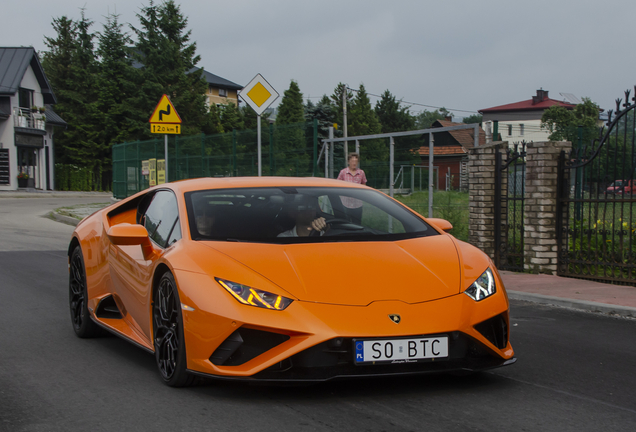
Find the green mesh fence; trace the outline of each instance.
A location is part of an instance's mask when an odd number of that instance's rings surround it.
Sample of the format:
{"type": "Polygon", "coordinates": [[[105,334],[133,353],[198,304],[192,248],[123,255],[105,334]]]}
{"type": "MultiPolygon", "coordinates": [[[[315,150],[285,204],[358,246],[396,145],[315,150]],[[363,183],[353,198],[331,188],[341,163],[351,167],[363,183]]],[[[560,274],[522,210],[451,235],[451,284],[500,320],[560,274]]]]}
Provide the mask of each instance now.
{"type": "MultiPolygon", "coordinates": [[[[168,136],[168,181],[203,177],[258,176],[257,130],[243,130],[216,135],[168,136]]],[[[262,176],[325,177],[324,166],[324,156],[317,164],[317,157],[322,144],[318,138],[318,128],[315,122],[279,126],[272,124],[261,129],[262,176]]],[[[158,135],[155,139],[117,144],[112,147],[113,165],[113,193],[116,198],[125,198],[149,187],[149,175],[142,175],[142,161],[152,159],[164,159],[164,135],[158,135]]],[[[388,140],[386,144],[386,155],[382,154],[377,160],[368,160],[363,149],[361,156],[361,167],[365,172],[369,186],[379,189],[389,189],[388,140]]],[[[404,188],[411,188],[413,183],[417,191],[420,186],[420,171],[403,168],[403,178],[398,178],[396,184],[404,184],[404,188]],[[414,184],[411,179],[414,174],[418,177],[414,184]]],[[[334,178],[346,165],[342,145],[336,144],[334,159],[334,178]]],[[[394,167],[396,177],[401,166],[412,165],[414,161],[396,161],[394,167]]],[[[424,190],[428,187],[428,175],[426,170],[422,174],[424,190]]]]}

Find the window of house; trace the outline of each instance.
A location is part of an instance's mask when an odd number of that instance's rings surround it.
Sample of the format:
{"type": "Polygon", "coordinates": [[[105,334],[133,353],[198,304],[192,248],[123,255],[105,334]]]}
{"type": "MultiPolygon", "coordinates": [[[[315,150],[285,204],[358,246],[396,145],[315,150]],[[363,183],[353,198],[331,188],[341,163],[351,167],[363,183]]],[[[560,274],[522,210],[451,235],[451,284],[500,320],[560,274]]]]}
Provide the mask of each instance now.
{"type": "Polygon", "coordinates": [[[523,136],[524,134],[524,124],[520,124],[520,135],[523,136]]]}
{"type": "Polygon", "coordinates": [[[219,91],[219,96],[222,97],[227,97],[227,90],[225,89],[220,88],[219,91]]]}
{"type": "Polygon", "coordinates": [[[19,92],[19,106],[22,108],[30,108],[33,104],[33,90],[25,89],[20,87],[19,92]]]}
{"type": "Polygon", "coordinates": [[[512,125],[508,125],[508,136],[511,136],[512,134],[512,130],[513,126],[512,125]]]}

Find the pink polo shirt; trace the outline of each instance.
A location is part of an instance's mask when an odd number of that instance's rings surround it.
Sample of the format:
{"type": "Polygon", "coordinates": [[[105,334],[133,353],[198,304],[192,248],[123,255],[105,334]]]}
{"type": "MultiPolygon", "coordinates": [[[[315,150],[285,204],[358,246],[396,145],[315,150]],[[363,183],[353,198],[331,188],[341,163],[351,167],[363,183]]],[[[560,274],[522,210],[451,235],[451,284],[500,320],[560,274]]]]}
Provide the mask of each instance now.
{"type": "MultiPolygon", "coordinates": [[[[337,178],[339,180],[365,185],[367,183],[367,179],[363,170],[359,169],[356,170],[355,174],[352,174],[348,167],[341,170],[337,178]]],[[[346,197],[341,197],[342,202],[345,207],[350,208],[358,208],[363,205],[362,201],[354,198],[346,197]]]]}

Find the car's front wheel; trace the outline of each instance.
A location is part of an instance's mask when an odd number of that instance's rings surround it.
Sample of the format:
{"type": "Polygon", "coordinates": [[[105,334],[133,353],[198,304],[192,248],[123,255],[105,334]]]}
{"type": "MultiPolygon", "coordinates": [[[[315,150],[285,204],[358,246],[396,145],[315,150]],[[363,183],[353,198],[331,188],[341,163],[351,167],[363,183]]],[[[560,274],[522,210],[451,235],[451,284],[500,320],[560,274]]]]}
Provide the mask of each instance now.
{"type": "Polygon", "coordinates": [[[154,292],[153,299],[153,324],[155,357],[159,371],[164,383],[172,387],[181,387],[191,385],[195,377],[186,371],[187,365],[185,343],[183,335],[183,323],[179,297],[174,277],[170,272],[166,272],[161,278],[154,292]]]}
{"type": "Polygon", "coordinates": [[[86,281],[86,275],[81,248],[78,245],[73,251],[70,258],[69,277],[69,304],[73,328],[77,336],[81,338],[89,338],[98,336],[104,333],[102,330],[90,317],[87,305],[88,295],[86,281]]]}

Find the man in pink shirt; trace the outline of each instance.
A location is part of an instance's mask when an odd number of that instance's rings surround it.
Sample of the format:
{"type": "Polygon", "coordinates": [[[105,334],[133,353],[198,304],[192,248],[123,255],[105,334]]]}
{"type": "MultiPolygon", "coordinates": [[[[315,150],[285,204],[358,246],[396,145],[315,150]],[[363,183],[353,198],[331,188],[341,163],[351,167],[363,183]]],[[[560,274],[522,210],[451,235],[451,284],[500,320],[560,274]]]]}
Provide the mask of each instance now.
{"type": "MultiPolygon", "coordinates": [[[[356,153],[350,153],[348,156],[348,166],[340,171],[337,179],[340,180],[359,184],[366,185],[367,181],[364,171],[358,168],[359,160],[359,155],[356,153]]],[[[341,197],[342,202],[351,221],[357,224],[360,224],[362,219],[362,201],[354,198],[346,197],[341,197]]]]}

